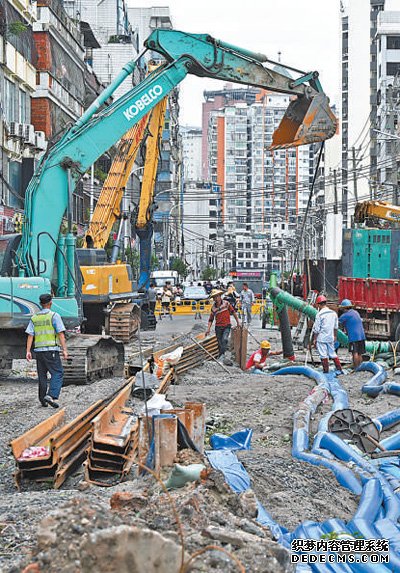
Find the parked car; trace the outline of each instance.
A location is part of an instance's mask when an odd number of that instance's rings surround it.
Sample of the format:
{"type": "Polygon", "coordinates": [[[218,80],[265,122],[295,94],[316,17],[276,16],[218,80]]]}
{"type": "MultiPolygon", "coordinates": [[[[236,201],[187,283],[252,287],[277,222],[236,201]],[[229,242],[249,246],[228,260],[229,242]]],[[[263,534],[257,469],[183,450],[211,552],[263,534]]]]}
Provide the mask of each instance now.
{"type": "Polygon", "coordinates": [[[189,300],[187,299],[194,300],[203,300],[208,299],[208,296],[206,291],[204,287],[202,286],[189,286],[184,289],[184,294],[183,292],[182,300],[189,300]]]}

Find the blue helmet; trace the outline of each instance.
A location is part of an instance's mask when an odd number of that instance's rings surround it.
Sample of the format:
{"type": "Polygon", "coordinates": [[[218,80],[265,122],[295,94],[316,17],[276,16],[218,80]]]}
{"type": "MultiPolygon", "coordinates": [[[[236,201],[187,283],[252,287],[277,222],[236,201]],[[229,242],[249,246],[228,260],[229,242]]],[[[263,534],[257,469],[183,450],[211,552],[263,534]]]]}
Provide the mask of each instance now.
{"type": "Polygon", "coordinates": [[[348,299],[345,299],[340,303],[340,307],[351,307],[353,306],[352,302],[348,299]]]}

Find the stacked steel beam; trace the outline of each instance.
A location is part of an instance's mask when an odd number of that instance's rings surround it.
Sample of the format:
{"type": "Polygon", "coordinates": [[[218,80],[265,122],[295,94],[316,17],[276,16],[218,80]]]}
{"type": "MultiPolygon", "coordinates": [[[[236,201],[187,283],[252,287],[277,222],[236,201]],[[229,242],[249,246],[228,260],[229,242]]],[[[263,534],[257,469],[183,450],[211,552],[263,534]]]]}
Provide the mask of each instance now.
{"type": "Polygon", "coordinates": [[[65,409],[61,410],[10,443],[17,465],[17,469],[14,475],[15,483],[19,489],[22,479],[37,481],[52,481],[55,488],[59,488],[70,473],[80,466],[85,458],[91,431],[91,421],[101,410],[105,406],[106,400],[100,400],[91,406],[68,424],[64,425],[65,415],[65,409]],[[29,448],[42,448],[44,455],[28,457],[24,457],[24,452],[29,455],[29,448]]]}

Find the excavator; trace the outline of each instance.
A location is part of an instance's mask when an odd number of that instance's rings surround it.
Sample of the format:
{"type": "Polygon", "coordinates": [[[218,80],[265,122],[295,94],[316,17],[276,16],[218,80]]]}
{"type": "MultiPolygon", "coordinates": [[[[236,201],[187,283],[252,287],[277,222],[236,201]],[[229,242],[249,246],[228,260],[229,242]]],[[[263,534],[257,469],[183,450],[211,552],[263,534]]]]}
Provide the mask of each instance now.
{"type": "Polygon", "coordinates": [[[120,253],[123,242],[121,238],[125,215],[121,213],[121,202],[125,187],[140,146],[146,141],[146,150],[139,205],[135,218],[135,230],[142,254],[140,261],[149,261],[151,257],[151,249],[153,198],[162,135],[167,104],[167,98],[163,98],[141,121],[127,132],[121,139],[116,156],[103,186],[86,235],[84,248],[77,249],[77,253],[81,272],[83,276],[82,297],[86,333],[99,333],[103,330],[117,340],[127,343],[131,340],[138,328],[148,330],[156,328],[156,319],[149,306],[146,293],[148,287],[147,280],[139,276],[138,289],[134,290],[131,266],[126,262],[121,262],[120,253]],[[119,218],[119,227],[117,236],[112,249],[111,260],[108,261],[105,249],[112,227],[119,218]],[[144,255],[144,243],[147,239],[149,234],[149,256],[144,255]]]}
{"type": "MultiPolygon", "coordinates": [[[[118,75],[65,134],[48,150],[39,163],[26,191],[22,234],[0,236],[0,367],[9,368],[13,358],[25,357],[25,328],[32,314],[39,310],[39,296],[44,293],[54,292],[53,310],[60,314],[68,330],[78,330],[84,321],[82,301],[82,284],[72,223],[72,194],[76,184],[95,161],[148,113],[189,74],[259,87],[293,96],[279,126],[273,135],[272,148],[277,149],[324,141],[336,133],[336,119],[329,106],[329,100],[323,91],[316,72],[302,73],[290,68],[300,76],[295,79],[273,69],[267,57],[213,38],[206,34],[189,34],[174,30],[156,29],[145,42],[144,48],[137,58],[126,64],[118,75]],[[102,107],[121,83],[131,74],[147,50],[158,52],[166,62],[125,94],[106,107],[102,107]],[[65,212],[67,220],[67,231],[65,235],[60,232],[65,212]]],[[[70,381],[83,384],[98,376],[111,375],[123,366],[123,345],[108,337],[78,334],[68,344],[72,360],[65,364],[66,378],[70,381]]],[[[148,250],[151,224],[143,240],[142,284],[146,285],[149,264],[148,250]]]]}
{"type": "Polygon", "coordinates": [[[373,222],[373,223],[384,220],[393,223],[400,223],[400,206],[390,204],[390,203],[382,201],[365,201],[356,204],[354,216],[354,220],[356,223],[373,222]]]}

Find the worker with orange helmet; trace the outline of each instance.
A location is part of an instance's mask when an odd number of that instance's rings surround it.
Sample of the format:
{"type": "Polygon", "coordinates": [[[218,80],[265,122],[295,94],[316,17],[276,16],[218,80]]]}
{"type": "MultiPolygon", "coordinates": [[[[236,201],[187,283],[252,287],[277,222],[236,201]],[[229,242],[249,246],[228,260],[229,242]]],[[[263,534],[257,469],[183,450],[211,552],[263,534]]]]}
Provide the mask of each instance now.
{"type": "Polygon", "coordinates": [[[316,347],[322,363],[324,373],[329,373],[329,359],[333,359],[335,365],[338,373],[343,373],[342,367],[339,359],[336,353],[335,344],[337,338],[338,324],[338,317],[335,311],[334,311],[327,306],[327,298],[323,295],[319,295],[316,299],[316,304],[318,308],[318,312],[316,316],[312,331],[312,338],[313,342],[316,347]]]}
{"type": "Polygon", "coordinates": [[[271,343],[267,340],[263,340],[260,344],[260,348],[258,349],[251,355],[246,364],[246,370],[255,371],[262,371],[265,366],[266,366],[266,362],[269,356],[273,356],[282,354],[282,351],[271,351],[271,343]]]}

